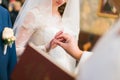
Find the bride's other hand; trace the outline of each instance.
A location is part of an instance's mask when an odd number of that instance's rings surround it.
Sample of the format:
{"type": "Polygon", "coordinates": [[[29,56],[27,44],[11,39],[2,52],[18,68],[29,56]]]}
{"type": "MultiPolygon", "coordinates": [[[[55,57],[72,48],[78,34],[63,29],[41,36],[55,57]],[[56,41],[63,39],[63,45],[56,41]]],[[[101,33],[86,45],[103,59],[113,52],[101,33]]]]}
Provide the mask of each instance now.
{"type": "Polygon", "coordinates": [[[57,33],[56,34],[52,40],[45,46],[46,48],[47,53],[48,52],[52,49],[54,49],[57,45],[54,40],[55,40],[55,38],[63,33],[63,31],[60,31],[57,33]]]}

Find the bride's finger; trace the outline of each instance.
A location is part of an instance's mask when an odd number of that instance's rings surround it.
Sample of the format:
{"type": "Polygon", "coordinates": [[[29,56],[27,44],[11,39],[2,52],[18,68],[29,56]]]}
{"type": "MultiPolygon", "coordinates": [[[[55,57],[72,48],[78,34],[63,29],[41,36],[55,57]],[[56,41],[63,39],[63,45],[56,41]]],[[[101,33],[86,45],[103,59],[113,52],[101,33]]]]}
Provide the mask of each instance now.
{"type": "Polygon", "coordinates": [[[56,39],[61,39],[62,38],[66,40],[70,37],[67,35],[69,34],[66,33],[62,34],[56,37],[56,39]]]}
{"type": "Polygon", "coordinates": [[[55,38],[63,33],[63,31],[60,31],[56,33],[55,38]]]}

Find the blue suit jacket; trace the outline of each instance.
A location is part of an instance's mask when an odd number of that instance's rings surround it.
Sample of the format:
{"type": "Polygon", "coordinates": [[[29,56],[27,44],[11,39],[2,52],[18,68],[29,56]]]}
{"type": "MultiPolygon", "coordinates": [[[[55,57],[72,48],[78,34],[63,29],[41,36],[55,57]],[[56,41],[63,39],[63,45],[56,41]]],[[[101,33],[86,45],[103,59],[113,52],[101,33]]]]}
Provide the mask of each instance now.
{"type": "Polygon", "coordinates": [[[2,32],[5,27],[12,27],[12,26],[9,13],[7,10],[0,6],[0,80],[10,80],[10,75],[13,70],[15,66],[17,61],[16,60],[16,53],[15,44],[12,45],[12,48],[8,47],[7,50],[7,51],[6,55],[3,55],[4,45],[2,39],[2,32]]]}

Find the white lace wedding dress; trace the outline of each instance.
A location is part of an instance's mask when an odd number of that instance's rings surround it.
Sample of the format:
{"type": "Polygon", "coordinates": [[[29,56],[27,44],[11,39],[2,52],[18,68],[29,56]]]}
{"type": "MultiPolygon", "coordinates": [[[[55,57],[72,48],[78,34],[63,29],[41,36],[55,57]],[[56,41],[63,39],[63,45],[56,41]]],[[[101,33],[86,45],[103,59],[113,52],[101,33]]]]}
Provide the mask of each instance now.
{"type": "MultiPolygon", "coordinates": [[[[60,21],[59,17],[56,16],[52,17],[54,16],[44,16],[40,15],[39,16],[40,12],[37,8],[35,9],[31,11],[30,11],[25,20],[24,23],[19,32],[18,35],[16,42],[17,51],[17,55],[21,55],[22,52],[25,47],[26,43],[31,42],[35,45],[37,46],[37,48],[41,49],[47,44],[48,44],[58,31],[63,30],[63,31],[72,35],[75,36],[75,37],[77,41],[78,35],[79,32],[75,31],[77,32],[73,32],[70,28],[69,30],[69,27],[67,27],[72,25],[67,23],[65,24],[60,23],[60,21]]],[[[76,62],[76,60],[66,53],[61,47],[57,46],[56,48],[51,50],[49,53],[49,54],[56,62],[62,66],[67,70],[72,71],[74,71],[76,62]]],[[[78,30],[79,31],[79,27],[78,30]]]]}

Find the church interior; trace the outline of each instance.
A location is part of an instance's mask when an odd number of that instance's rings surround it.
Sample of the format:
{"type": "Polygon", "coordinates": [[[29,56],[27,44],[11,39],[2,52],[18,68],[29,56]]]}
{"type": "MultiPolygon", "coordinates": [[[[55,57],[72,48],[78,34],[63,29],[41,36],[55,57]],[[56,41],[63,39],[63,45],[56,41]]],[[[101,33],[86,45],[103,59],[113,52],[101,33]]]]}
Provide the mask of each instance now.
{"type": "MultiPolygon", "coordinates": [[[[79,28],[80,28],[78,39],[78,46],[81,50],[86,51],[92,51],[96,44],[99,40],[114,24],[118,19],[119,15],[115,8],[108,3],[108,0],[81,0],[80,3],[80,24],[79,28]]],[[[1,5],[7,9],[10,13],[11,18],[12,22],[12,26],[13,25],[16,18],[21,8],[24,3],[25,0],[3,0],[3,3],[1,5]]],[[[43,60],[46,64],[42,63],[43,64],[45,64],[41,67],[44,69],[44,68],[46,65],[48,66],[46,61],[45,61],[44,61],[44,57],[41,54],[39,58],[38,56],[33,54],[27,55],[27,54],[24,56],[28,56],[29,59],[27,59],[24,58],[26,57],[23,57],[26,62],[27,64],[27,60],[29,63],[29,60],[32,62],[32,59],[29,58],[32,56],[33,56],[33,60],[34,58],[35,56],[38,61],[40,57],[43,60]]],[[[48,62],[50,61],[52,62],[47,56],[48,63],[50,65],[54,65],[51,67],[57,71],[55,72],[54,70],[53,72],[57,73],[58,71],[61,75],[63,72],[55,68],[57,67],[53,64],[48,62]]],[[[66,3],[59,7],[59,10],[61,17],[65,9],[66,3]]],[[[69,78],[68,74],[67,77],[65,71],[64,74],[62,76],[66,75],[65,76],[66,80],[75,80],[74,78],[70,76],[71,79],[69,79],[69,78]]],[[[48,74],[45,74],[45,78],[44,80],[50,80],[48,74]],[[46,76],[47,75],[47,78],[46,76]]],[[[29,72],[28,68],[29,69],[33,67],[33,65],[28,64],[27,69],[29,72]],[[31,67],[28,67],[29,66],[31,67]]],[[[31,47],[26,48],[29,49],[32,53],[32,51],[34,52],[31,47]]],[[[25,63],[20,63],[21,65],[25,65],[25,63]]],[[[45,69],[45,71],[49,70],[51,71],[49,68],[47,69],[45,69]]],[[[60,76],[58,74],[54,74],[58,77],[60,76]]],[[[40,71],[35,71],[40,73],[42,71],[38,70],[40,71]]],[[[16,73],[13,74],[19,77],[19,75],[16,75],[16,73]]],[[[42,66],[40,64],[37,68],[42,66]]],[[[57,80],[61,80],[64,78],[61,78],[57,80]]],[[[17,65],[18,67],[19,69],[19,65],[17,65]]],[[[34,74],[34,76],[38,76],[36,75],[34,74]]],[[[45,60],[47,59],[46,58],[45,56],[45,60]]],[[[31,74],[32,76],[32,73],[30,72],[31,74]]],[[[36,80],[38,80],[37,77],[36,80]]],[[[39,64],[34,64],[37,65],[39,64]]],[[[33,80],[35,79],[30,79],[33,80]]],[[[36,51],[35,53],[37,53],[36,51]]],[[[34,63],[34,59],[33,61],[34,63]]],[[[42,72],[44,73],[44,71],[42,72]]],[[[71,75],[70,73],[69,75],[71,75]]],[[[53,78],[52,80],[54,80],[53,78]]],[[[46,56],[46,53],[45,55],[46,56]]],[[[77,60],[76,61],[77,63],[77,60]]],[[[53,62],[54,64],[54,61],[53,62]]]]}
{"type": "Polygon", "coordinates": [[[78,41],[79,47],[83,50],[92,50],[92,49],[99,38],[108,31],[113,24],[114,24],[118,17],[118,14],[116,13],[107,13],[107,11],[108,10],[110,10],[112,11],[111,12],[115,10],[112,10],[111,9],[110,6],[105,6],[108,0],[83,0],[81,5],[80,6],[80,27],[79,42],[78,41]],[[90,39],[91,34],[92,35],[93,36],[91,41],[90,39]],[[91,44],[85,44],[88,42],[89,40],[91,44]],[[85,45],[87,46],[85,47],[89,49],[85,49],[84,48],[85,45]],[[108,9],[106,10],[101,10],[103,9],[105,8],[108,9]]]}

